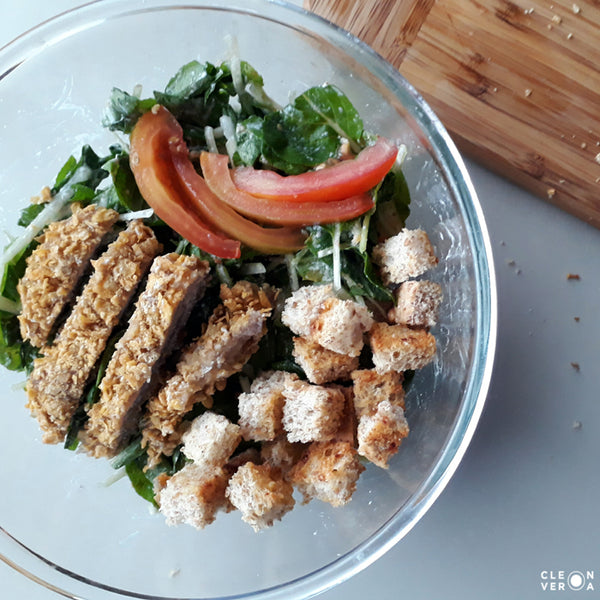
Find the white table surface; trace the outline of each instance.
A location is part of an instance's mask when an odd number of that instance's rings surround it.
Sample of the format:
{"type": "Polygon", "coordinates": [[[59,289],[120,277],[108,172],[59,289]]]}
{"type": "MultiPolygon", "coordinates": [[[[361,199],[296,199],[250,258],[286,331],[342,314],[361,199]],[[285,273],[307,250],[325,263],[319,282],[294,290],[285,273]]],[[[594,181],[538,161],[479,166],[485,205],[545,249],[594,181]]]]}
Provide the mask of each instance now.
{"type": "MultiPolygon", "coordinates": [[[[600,413],[598,352],[600,345],[600,232],[534,197],[469,161],[468,165],[486,217],[495,256],[499,301],[499,332],[495,368],[489,396],[478,430],[457,473],[430,511],[397,546],[368,569],[322,596],[322,600],[383,600],[482,599],[495,600],[547,598],[600,598],[600,413]],[[594,590],[545,592],[541,584],[553,582],[543,577],[567,577],[573,570],[596,576],[588,581],[594,590]],[[568,273],[579,274],[580,280],[567,279],[568,273]]],[[[44,19],[81,3],[76,0],[0,0],[0,46],[44,19]]],[[[0,600],[54,600],[60,597],[36,585],[0,562],[0,600]]]]}

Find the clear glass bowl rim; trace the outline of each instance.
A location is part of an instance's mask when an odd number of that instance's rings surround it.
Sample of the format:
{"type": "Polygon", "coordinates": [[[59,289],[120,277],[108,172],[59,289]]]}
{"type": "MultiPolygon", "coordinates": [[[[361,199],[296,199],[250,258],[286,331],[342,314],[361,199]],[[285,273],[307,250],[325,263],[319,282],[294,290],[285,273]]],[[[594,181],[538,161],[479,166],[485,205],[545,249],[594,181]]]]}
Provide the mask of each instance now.
{"type": "MultiPolygon", "coordinates": [[[[352,46],[361,52],[361,62],[391,90],[410,100],[409,111],[428,137],[433,154],[455,197],[459,200],[471,239],[477,285],[477,314],[476,333],[478,340],[472,360],[474,367],[465,392],[465,402],[442,456],[431,474],[401,513],[396,513],[371,537],[345,555],[312,573],[272,588],[218,599],[278,600],[313,597],[348,579],[370,565],[390,549],[411,530],[439,496],[453,475],[468,447],[483,409],[492,374],[497,332],[497,296],[492,251],[484,216],[473,185],[461,156],[445,128],[423,98],[400,73],[360,39],[323,18],[282,0],[200,0],[196,1],[160,0],[94,0],[52,17],[23,33],[0,49],[0,82],[22,63],[31,59],[45,48],[83,30],[100,25],[104,21],[133,13],[177,8],[210,9],[265,15],[277,22],[292,12],[311,33],[318,35],[339,46],[352,46]]],[[[58,594],[74,600],[84,600],[80,594],[75,594],[61,587],[75,581],[82,582],[94,588],[128,597],[150,600],[179,600],[175,598],[153,596],[117,589],[70,572],[34,553],[0,527],[0,536],[38,560],[44,566],[65,576],[60,587],[29,571],[1,553],[0,560],[33,581],[58,594]]]]}

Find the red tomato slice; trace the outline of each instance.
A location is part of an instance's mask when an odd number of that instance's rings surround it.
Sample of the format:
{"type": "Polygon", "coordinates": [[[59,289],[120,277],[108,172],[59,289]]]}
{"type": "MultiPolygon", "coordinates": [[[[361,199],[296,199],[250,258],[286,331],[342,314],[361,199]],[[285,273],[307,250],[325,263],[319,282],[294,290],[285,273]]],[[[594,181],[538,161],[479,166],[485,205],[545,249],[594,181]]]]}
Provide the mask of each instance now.
{"type": "Polygon", "coordinates": [[[202,152],[200,158],[202,172],[207,185],[218,198],[240,213],[257,221],[277,225],[290,225],[297,226],[332,223],[349,220],[358,217],[372,208],[374,204],[371,195],[366,193],[341,200],[326,202],[307,202],[301,203],[275,200],[253,196],[236,188],[231,177],[231,172],[228,166],[229,160],[228,156],[212,153],[202,152]]]}
{"type": "Polygon", "coordinates": [[[132,132],[132,141],[137,128],[142,128],[135,137],[136,160],[140,163],[145,159],[147,171],[158,170],[160,175],[149,173],[148,177],[161,178],[171,184],[167,194],[157,195],[155,188],[145,189],[152,199],[148,198],[140,187],[144,199],[156,210],[153,200],[165,216],[158,213],[173,229],[203,249],[223,258],[235,258],[240,256],[239,241],[263,253],[288,253],[303,248],[305,236],[300,229],[287,227],[267,229],[247,219],[222,202],[211,192],[203,178],[198,174],[189,158],[188,148],[184,141],[181,127],[173,115],[165,107],[158,106],[143,116],[132,132]],[[199,239],[198,224],[215,235],[226,234],[237,249],[235,253],[224,248],[207,247],[209,240],[199,239]],[[142,134],[147,130],[157,132],[152,140],[150,157],[154,161],[148,161],[141,144],[147,139],[142,134]]]}
{"type": "Polygon", "coordinates": [[[335,165],[297,175],[283,176],[268,170],[259,170],[248,167],[234,169],[232,177],[236,187],[255,196],[281,201],[300,202],[312,201],[321,202],[340,200],[369,191],[379,183],[393,166],[399,149],[383,137],[379,137],[374,145],[363,149],[355,159],[342,161],[335,165]]]}
{"type": "Polygon", "coordinates": [[[159,217],[180,235],[205,251],[222,258],[238,258],[241,254],[239,241],[227,238],[219,232],[207,227],[203,219],[187,203],[185,191],[178,179],[169,145],[170,129],[164,125],[168,121],[165,108],[160,107],[155,111],[150,111],[141,117],[134,128],[130,140],[130,165],[141,194],[159,217]]]}

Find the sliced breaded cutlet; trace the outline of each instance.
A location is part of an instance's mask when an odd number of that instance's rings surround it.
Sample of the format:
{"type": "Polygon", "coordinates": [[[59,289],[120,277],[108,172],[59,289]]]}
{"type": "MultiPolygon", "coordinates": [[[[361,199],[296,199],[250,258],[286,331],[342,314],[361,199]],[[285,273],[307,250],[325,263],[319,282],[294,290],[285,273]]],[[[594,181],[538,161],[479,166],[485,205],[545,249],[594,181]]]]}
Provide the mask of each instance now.
{"type": "Polygon", "coordinates": [[[117,344],[100,385],[101,395],[99,401],[88,411],[89,421],[80,437],[87,452],[97,457],[115,455],[137,430],[143,402],[151,391],[157,374],[188,318],[194,304],[203,293],[210,268],[208,263],[195,257],[172,254],[157,257],[152,264],[146,286],[136,303],[136,307],[125,333],[117,344]]]}
{"type": "Polygon", "coordinates": [[[92,261],[93,273],[83,290],[53,345],[46,347],[43,356],[35,360],[34,368],[27,385],[28,407],[37,419],[43,432],[43,441],[47,443],[60,443],[66,435],[71,419],[82,399],[86,384],[111,334],[131,300],[134,293],[147,272],[153,259],[161,248],[152,231],[140,221],[134,221],[117,238],[97,260],[92,261]]]}
{"type": "Polygon", "coordinates": [[[26,270],[17,287],[23,309],[19,317],[21,334],[24,340],[29,340],[35,347],[42,347],[46,342],[58,317],[72,298],[76,287],[103,239],[109,232],[119,217],[118,212],[93,205],[80,209],[75,206],[72,216],[67,219],[51,223],[39,238],[40,243],[27,260],[26,270]]]}
{"type": "Polygon", "coordinates": [[[156,464],[162,454],[171,455],[180,441],[185,429],[183,422],[184,417],[198,401],[210,408],[215,390],[221,388],[232,374],[239,372],[252,355],[257,351],[260,340],[267,331],[267,320],[271,314],[275,293],[272,288],[263,288],[245,281],[239,281],[232,288],[222,285],[220,294],[222,302],[211,315],[205,332],[184,350],[174,373],[159,392],[149,402],[146,413],[142,445],[147,448],[149,466],[156,464]]]}

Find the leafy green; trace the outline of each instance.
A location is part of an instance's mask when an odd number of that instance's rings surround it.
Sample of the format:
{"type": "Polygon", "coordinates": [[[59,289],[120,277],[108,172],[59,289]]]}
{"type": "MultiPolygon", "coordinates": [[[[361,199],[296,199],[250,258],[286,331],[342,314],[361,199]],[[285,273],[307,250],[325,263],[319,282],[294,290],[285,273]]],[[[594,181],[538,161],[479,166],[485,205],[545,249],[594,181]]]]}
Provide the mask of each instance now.
{"type": "Polygon", "coordinates": [[[0,312],[0,364],[9,370],[30,373],[32,368],[34,359],[39,355],[38,350],[31,345],[28,341],[23,341],[20,333],[18,320],[16,316],[0,312]]]}
{"type": "MultiPolygon", "coordinates": [[[[372,264],[368,251],[361,250],[359,243],[354,240],[357,230],[362,229],[361,219],[342,224],[340,239],[340,264],[341,278],[346,290],[354,297],[363,296],[378,301],[390,301],[394,298],[391,293],[382,283],[372,264]]],[[[307,228],[310,234],[305,244],[305,248],[297,253],[294,261],[298,274],[303,280],[318,283],[332,283],[334,279],[333,255],[334,247],[334,231],[335,225],[317,225],[307,228]]]]}
{"type": "Polygon", "coordinates": [[[410,192],[405,178],[400,168],[389,172],[373,194],[377,207],[371,229],[372,240],[376,242],[389,237],[395,234],[402,229],[410,213],[410,192]]]}
{"type": "Polygon", "coordinates": [[[126,133],[130,133],[138,119],[146,112],[151,109],[156,102],[154,98],[141,99],[118,88],[114,87],[111,92],[108,104],[104,114],[102,122],[103,126],[112,131],[120,131],[126,133]]]}
{"type": "Polygon", "coordinates": [[[236,135],[237,137],[237,151],[233,158],[236,165],[254,166],[261,156],[264,142],[263,127],[263,120],[254,114],[238,124],[236,135]]]}
{"type": "Polygon", "coordinates": [[[320,164],[338,154],[342,138],[348,139],[357,151],[364,145],[362,120],[348,98],[332,84],[309,89],[295,99],[293,103],[276,112],[267,115],[264,120],[263,131],[264,141],[263,154],[268,164],[289,174],[300,173],[320,164]]]}
{"type": "Polygon", "coordinates": [[[42,202],[37,204],[30,204],[21,211],[20,217],[18,221],[18,225],[22,227],[27,227],[43,210],[45,205],[42,202]]]}
{"type": "Polygon", "coordinates": [[[138,439],[128,446],[112,463],[115,468],[124,468],[136,493],[156,507],[158,507],[154,497],[154,481],[161,474],[172,475],[183,467],[186,462],[185,456],[177,449],[171,457],[162,457],[160,463],[156,466],[146,470],[147,460],[147,456],[146,451],[141,448],[141,440],[138,439]]]}
{"type": "Polygon", "coordinates": [[[54,185],[51,191],[53,196],[64,187],[70,184],[73,185],[75,191],[73,196],[70,201],[75,202],[79,202],[88,195],[88,190],[95,191],[101,181],[108,176],[107,171],[103,168],[106,162],[112,158],[113,154],[101,157],[88,145],[83,145],[79,160],[77,160],[71,155],[57,175],[54,185]],[[81,168],[87,169],[87,175],[83,180],[79,180],[74,185],[72,181],[76,173],[81,174],[81,168]]]}

